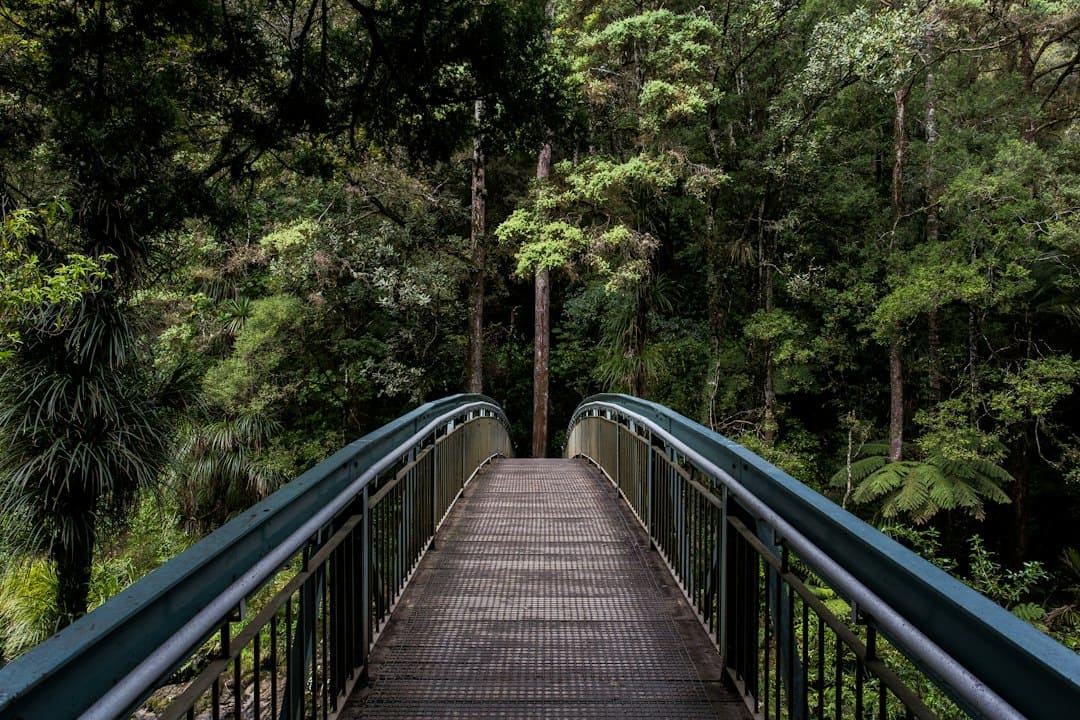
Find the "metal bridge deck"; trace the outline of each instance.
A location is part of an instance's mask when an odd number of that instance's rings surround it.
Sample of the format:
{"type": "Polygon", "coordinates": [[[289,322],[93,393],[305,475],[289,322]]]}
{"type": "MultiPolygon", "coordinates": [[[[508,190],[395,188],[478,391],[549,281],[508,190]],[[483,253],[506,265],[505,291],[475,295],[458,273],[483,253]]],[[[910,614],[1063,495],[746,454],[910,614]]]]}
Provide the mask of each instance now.
{"type": "Polygon", "coordinates": [[[642,718],[749,718],[743,702],[724,684],[718,655],[658,556],[648,550],[648,540],[606,480],[580,460],[503,460],[474,479],[438,535],[373,652],[369,685],[351,698],[342,718],[537,718],[541,717],[642,718]]]}

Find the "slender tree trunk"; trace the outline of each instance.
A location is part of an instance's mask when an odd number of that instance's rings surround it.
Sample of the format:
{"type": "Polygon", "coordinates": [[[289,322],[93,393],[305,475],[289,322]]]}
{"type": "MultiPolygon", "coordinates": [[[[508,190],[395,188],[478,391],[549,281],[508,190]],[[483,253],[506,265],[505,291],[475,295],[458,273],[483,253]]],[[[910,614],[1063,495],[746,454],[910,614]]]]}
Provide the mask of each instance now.
{"type": "Polygon", "coordinates": [[[841,507],[847,509],[847,504],[855,488],[853,479],[852,466],[854,459],[854,437],[855,415],[853,411],[848,411],[847,420],[849,425],[848,434],[847,458],[846,467],[847,479],[845,492],[842,500],[841,507]]]}
{"type": "MultiPolygon", "coordinates": [[[[903,213],[903,176],[906,159],[906,140],[905,119],[908,88],[905,84],[894,93],[895,108],[894,125],[894,163],[892,175],[892,207],[894,219],[891,236],[890,257],[889,262],[894,263],[899,247],[897,232],[903,213]]],[[[903,456],[904,400],[903,395],[902,336],[900,329],[896,328],[890,339],[889,348],[890,417],[889,436],[889,456],[892,461],[900,461],[903,456]]]]}
{"type": "Polygon", "coordinates": [[[891,245],[890,250],[894,251],[897,247],[897,229],[903,215],[903,175],[906,158],[906,132],[905,127],[906,101],[909,88],[905,85],[894,92],[895,109],[894,124],[894,162],[892,174],[892,204],[894,219],[891,237],[891,245]]]}
{"type": "Polygon", "coordinates": [[[901,353],[901,340],[898,332],[890,342],[889,353],[890,403],[889,456],[892,461],[900,461],[903,456],[903,437],[904,415],[903,382],[903,371],[901,353]]]}
{"type": "Polygon", "coordinates": [[[484,100],[476,99],[474,111],[477,128],[474,138],[472,170],[471,243],[472,269],[469,292],[469,340],[468,365],[468,392],[479,393],[483,391],[483,327],[486,255],[485,232],[486,191],[485,180],[485,157],[480,127],[484,110],[484,100]]]}
{"type": "MultiPolygon", "coordinates": [[[[926,176],[926,202],[927,206],[926,225],[926,239],[928,243],[936,243],[940,236],[940,229],[938,205],[938,193],[935,168],[935,150],[938,137],[936,117],[936,95],[934,85],[934,74],[931,69],[926,76],[927,105],[925,121],[928,156],[926,176]]],[[[930,400],[936,406],[942,400],[942,377],[940,365],[940,333],[938,308],[935,302],[928,311],[928,382],[930,390],[930,400]]]]}
{"type": "Polygon", "coordinates": [[[935,163],[935,155],[938,133],[936,114],[936,94],[934,86],[934,75],[932,71],[928,71],[926,79],[927,99],[927,105],[925,119],[927,152],[928,156],[926,179],[927,205],[926,228],[926,237],[928,242],[936,242],[939,238],[940,231],[939,226],[938,193],[935,163]]]}
{"type": "Polygon", "coordinates": [[[709,340],[710,355],[712,371],[710,376],[706,379],[705,396],[708,400],[708,422],[711,429],[716,427],[715,409],[720,382],[720,360],[722,335],[725,322],[725,315],[722,298],[722,277],[720,267],[720,255],[715,224],[715,206],[711,200],[707,217],[706,244],[706,255],[704,259],[707,275],[706,281],[708,298],[709,340]]]}
{"type": "MultiPolygon", "coordinates": [[[[775,387],[775,365],[772,353],[772,341],[767,339],[763,341],[764,366],[763,393],[763,411],[762,436],[765,443],[771,445],[775,442],[777,434],[777,425],[775,413],[776,398],[775,387]]],[[[771,262],[772,250],[766,236],[764,220],[765,197],[759,203],[757,223],[758,229],[758,265],[760,296],[760,307],[767,313],[773,309],[774,291],[771,262]]]]}
{"type": "MultiPolygon", "coordinates": [[[[549,370],[550,338],[550,278],[548,270],[542,268],[537,271],[535,278],[534,323],[534,374],[532,455],[538,458],[546,457],[548,440],[549,370]]],[[[547,142],[540,151],[537,169],[537,179],[541,189],[550,177],[552,153],[551,143],[547,142]]]]}
{"type": "Polygon", "coordinates": [[[710,335],[710,350],[714,358],[719,357],[722,330],[724,323],[724,310],[722,300],[722,283],[720,253],[716,235],[714,209],[710,202],[710,206],[706,220],[706,256],[704,260],[706,267],[706,277],[708,312],[710,335]]]}
{"type": "MultiPolygon", "coordinates": [[[[765,347],[764,417],[764,431],[763,438],[766,444],[771,446],[776,440],[778,433],[778,422],[776,417],[775,364],[772,352],[772,340],[766,340],[765,347]]],[[[773,309],[773,280],[771,268],[765,266],[765,301],[764,308],[767,313],[773,309]]]]}
{"type": "MultiPolygon", "coordinates": [[[[534,291],[534,373],[532,455],[537,458],[546,457],[548,440],[550,328],[550,271],[541,267],[536,273],[534,291]]],[[[552,144],[547,140],[540,150],[537,167],[538,192],[542,192],[550,177],[552,160],[552,144]]],[[[554,0],[546,0],[545,11],[550,22],[554,17],[554,0]]],[[[550,29],[546,29],[544,34],[546,42],[551,43],[550,29]]]]}

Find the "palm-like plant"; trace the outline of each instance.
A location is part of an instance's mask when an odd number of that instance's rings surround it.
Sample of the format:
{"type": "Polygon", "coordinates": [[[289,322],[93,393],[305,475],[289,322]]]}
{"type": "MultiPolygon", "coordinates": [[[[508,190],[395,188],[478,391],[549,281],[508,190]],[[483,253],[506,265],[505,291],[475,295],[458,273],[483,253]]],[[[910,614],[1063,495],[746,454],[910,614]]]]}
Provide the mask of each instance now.
{"type": "Polygon", "coordinates": [[[173,486],[186,527],[191,532],[204,533],[223,523],[234,513],[245,509],[277,488],[284,478],[282,474],[261,460],[260,453],[280,429],[280,424],[260,414],[249,414],[198,425],[190,425],[183,430],[173,473],[175,477],[173,486]]]}
{"type": "Polygon", "coordinates": [[[66,624],[86,611],[98,521],[106,519],[120,520],[140,489],[153,485],[167,456],[166,406],[160,401],[163,396],[142,359],[122,305],[95,294],[72,308],[49,306],[40,311],[23,334],[23,343],[0,373],[0,508],[0,530],[9,544],[21,554],[48,556],[56,565],[60,624],[66,624]]]}
{"type": "Polygon", "coordinates": [[[643,396],[647,380],[664,372],[665,359],[656,347],[650,344],[649,312],[669,312],[672,308],[670,283],[662,275],[645,279],[637,287],[617,291],[611,295],[611,305],[602,325],[603,333],[600,344],[601,361],[596,370],[596,378],[609,390],[643,396]]]}
{"type": "Polygon", "coordinates": [[[917,524],[924,524],[941,511],[960,510],[980,520],[985,518],[985,502],[1009,503],[1010,499],[1001,487],[1014,479],[1009,473],[989,460],[977,458],[949,458],[941,454],[931,454],[920,460],[889,460],[887,443],[868,443],[863,449],[864,457],[843,468],[832,477],[831,484],[842,486],[850,480],[856,487],[850,498],[857,504],[880,503],[880,513],[885,518],[905,517],[917,524]]]}

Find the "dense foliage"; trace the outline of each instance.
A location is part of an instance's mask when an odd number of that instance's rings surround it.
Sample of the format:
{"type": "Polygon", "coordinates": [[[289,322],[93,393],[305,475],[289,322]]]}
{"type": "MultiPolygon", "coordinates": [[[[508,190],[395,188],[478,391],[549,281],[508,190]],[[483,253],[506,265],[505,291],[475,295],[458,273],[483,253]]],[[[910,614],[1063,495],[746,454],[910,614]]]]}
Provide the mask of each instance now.
{"type": "Polygon", "coordinates": [[[483,288],[483,386],[513,417],[518,450],[528,448],[532,372],[532,276],[551,274],[551,448],[558,452],[563,424],[582,397],[599,389],[631,392],[659,401],[745,444],[926,554],[947,559],[960,576],[1075,645],[1080,641],[1077,539],[1071,520],[1080,508],[1080,441],[1073,390],[1080,375],[1080,6],[1073,0],[623,2],[558,0],[549,21],[544,2],[248,1],[161,3],[15,1],[0,7],[0,491],[3,564],[59,598],[27,616],[24,588],[7,573],[0,580],[0,622],[0,651],[9,656],[84,610],[113,567],[135,577],[168,553],[137,553],[154,512],[169,527],[167,548],[211,529],[338,447],[422,401],[466,388],[472,288],[483,288]],[[486,158],[486,224],[469,215],[474,158],[486,158]],[[537,152],[548,142],[555,156],[549,179],[536,182],[537,152]],[[470,230],[487,227],[479,255],[470,230]]]}

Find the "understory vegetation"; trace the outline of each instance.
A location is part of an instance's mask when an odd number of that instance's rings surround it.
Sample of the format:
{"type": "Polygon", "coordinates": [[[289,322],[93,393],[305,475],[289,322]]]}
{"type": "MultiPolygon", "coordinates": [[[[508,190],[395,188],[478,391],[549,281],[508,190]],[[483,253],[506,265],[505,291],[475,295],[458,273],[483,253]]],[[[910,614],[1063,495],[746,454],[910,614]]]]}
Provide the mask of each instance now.
{"type": "Polygon", "coordinates": [[[573,407],[594,391],[626,392],[657,401],[747,446],[1073,648],[1080,649],[1080,406],[1074,390],[1080,377],[1080,8],[1076,0],[858,0],[693,2],[253,0],[43,2],[10,0],[0,13],[0,664],[23,652],[338,448],[428,400],[473,389],[494,397],[511,418],[517,454],[558,454],[573,407]],[[534,382],[548,387],[541,428],[532,421],[534,382]],[[535,313],[550,327],[550,355],[537,351],[535,313]]]}

